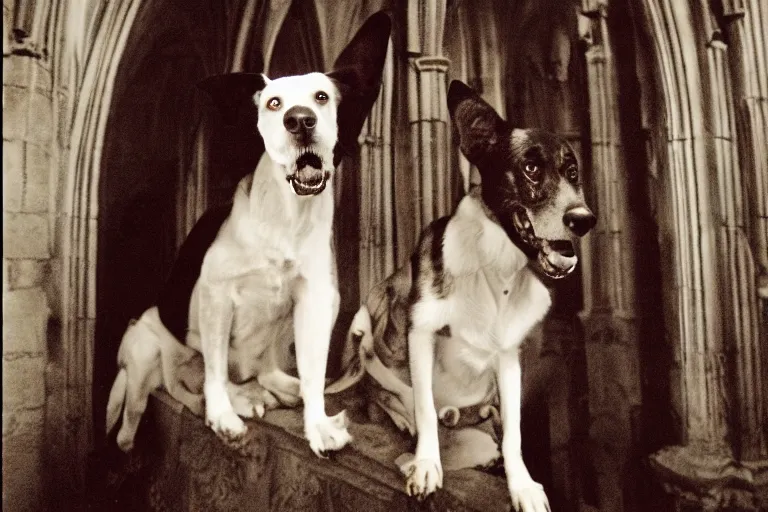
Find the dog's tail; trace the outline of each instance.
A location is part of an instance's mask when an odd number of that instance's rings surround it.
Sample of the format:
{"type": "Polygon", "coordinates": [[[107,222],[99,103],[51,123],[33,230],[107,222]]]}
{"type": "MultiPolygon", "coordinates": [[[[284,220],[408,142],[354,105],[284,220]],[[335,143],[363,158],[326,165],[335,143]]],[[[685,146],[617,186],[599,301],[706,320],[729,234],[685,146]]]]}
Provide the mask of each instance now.
{"type": "Polygon", "coordinates": [[[366,305],[362,305],[354,317],[348,332],[342,360],[342,368],[346,369],[343,375],[337,380],[326,387],[325,394],[332,394],[341,392],[357,384],[366,373],[366,361],[373,356],[373,337],[371,317],[366,305]]]}
{"type": "Polygon", "coordinates": [[[127,389],[127,370],[121,366],[117,375],[110,392],[108,402],[106,416],[106,431],[108,435],[116,425],[124,406],[127,389]]]}

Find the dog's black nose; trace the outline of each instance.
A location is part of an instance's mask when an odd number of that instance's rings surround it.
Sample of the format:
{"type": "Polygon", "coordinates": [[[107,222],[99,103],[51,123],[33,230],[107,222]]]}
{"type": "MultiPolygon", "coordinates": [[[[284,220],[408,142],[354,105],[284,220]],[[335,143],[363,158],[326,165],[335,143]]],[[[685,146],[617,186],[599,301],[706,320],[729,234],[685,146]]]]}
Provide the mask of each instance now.
{"type": "Polygon", "coordinates": [[[587,208],[583,206],[580,206],[567,211],[563,217],[564,224],[576,235],[580,237],[584,235],[594,227],[597,221],[595,215],[587,208]]]}
{"type": "Polygon", "coordinates": [[[302,106],[293,106],[284,114],[284,126],[289,132],[294,134],[307,133],[311,132],[317,124],[317,119],[314,113],[310,108],[302,106]]]}

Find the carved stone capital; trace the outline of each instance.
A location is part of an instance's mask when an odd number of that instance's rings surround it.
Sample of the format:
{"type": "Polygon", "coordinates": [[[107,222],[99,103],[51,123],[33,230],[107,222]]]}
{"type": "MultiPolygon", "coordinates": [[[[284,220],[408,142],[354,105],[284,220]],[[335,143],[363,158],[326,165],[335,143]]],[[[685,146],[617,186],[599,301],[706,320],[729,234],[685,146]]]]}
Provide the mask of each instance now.
{"type": "Polygon", "coordinates": [[[719,3],[724,17],[727,19],[739,18],[743,18],[745,15],[745,9],[744,0],[718,0],[712,3],[716,5],[719,3]]]}
{"type": "Polygon", "coordinates": [[[411,62],[415,70],[420,73],[429,72],[446,73],[450,65],[450,59],[440,56],[424,56],[411,59],[411,62]]]}
{"type": "Polygon", "coordinates": [[[670,446],[657,452],[650,457],[650,465],[667,492],[673,495],[681,505],[699,507],[702,511],[727,510],[749,511],[764,510],[768,503],[768,460],[748,463],[739,463],[727,454],[710,452],[690,446],[670,446]]]}

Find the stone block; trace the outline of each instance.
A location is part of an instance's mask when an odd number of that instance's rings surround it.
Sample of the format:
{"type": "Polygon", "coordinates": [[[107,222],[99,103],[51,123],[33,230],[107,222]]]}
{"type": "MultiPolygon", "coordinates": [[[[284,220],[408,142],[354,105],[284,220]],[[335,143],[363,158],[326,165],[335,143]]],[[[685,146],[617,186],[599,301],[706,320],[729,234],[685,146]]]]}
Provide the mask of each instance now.
{"type": "Polygon", "coordinates": [[[45,415],[45,407],[33,409],[24,409],[4,412],[2,420],[2,439],[5,442],[13,438],[17,439],[23,437],[34,445],[38,439],[43,438],[45,415]]]}
{"type": "Polygon", "coordinates": [[[25,170],[25,181],[23,195],[22,210],[26,212],[47,212],[49,208],[49,185],[51,173],[51,159],[49,154],[46,150],[35,144],[27,143],[26,147],[25,170]]]}
{"type": "Polygon", "coordinates": [[[29,114],[27,127],[26,140],[30,142],[37,143],[46,146],[50,145],[52,141],[53,125],[53,106],[50,98],[38,91],[34,91],[29,93],[29,114]]]}
{"type": "Polygon", "coordinates": [[[48,241],[49,237],[48,224],[48,219],[45,215],[30,213],[6,213],[3,234],[3,240],[4,258],[48,259],[50,257],[48,241]]]}
{"type": "Polygon", "coordinates": [[[12,290],[32,288],[43,285],[44,281],[50,274],[50,265],[48,260],[39,260],[18,259],[14,260],[5,260],[6,264],[5,268],[6,272],[5,278],[7,283],[7,289],[12,290]]]}
{"type": "Polygon", "coordinates": [[[27,88],[3,85],[4,102],[3,111],[3,140],[23,140],[26,134],[28,113],[29,109],[29,96],[27,88]]]}
{"type": "Polygon", "coordinates": [[[11,55],[3,59],[3,84],[8,86],[27,87],[32,81],[32,74],[34,58],[18,55],[11,55]]]}
{"type": "Polygon", "coordinates": [[[3,354],[24,353],[38,355],[44,355],[47,350],[47,327],[49,312],[46,295],[40,287],[8,291],[3,296],[3,354]]]}
{"type": "Polygon", "coordinates": [[[45,357],[41,355],[33,356],[16,353],[16,354],[3,354],[2,397],[3,415],[15,409],[30,409],[42,407],[45,401],[44,370],[45,364],[45,357]]]}
{"type": "Polygon", "coordinates": [[[21,210],[24,187],[24,143],[20,140],[3,140],[3,203],[4,211],[9,212],[17,212],[21,210]]]}

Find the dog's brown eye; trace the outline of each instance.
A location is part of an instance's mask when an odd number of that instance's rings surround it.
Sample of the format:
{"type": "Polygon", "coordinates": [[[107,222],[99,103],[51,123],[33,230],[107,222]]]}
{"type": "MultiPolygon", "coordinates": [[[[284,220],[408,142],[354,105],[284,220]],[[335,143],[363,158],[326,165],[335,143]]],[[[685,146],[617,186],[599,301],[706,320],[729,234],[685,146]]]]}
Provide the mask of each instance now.
{"type": "Polygon", "coordinates": [[[327,103],[328,99],[329,99],[328,94],[322,91],[320,91],[316,93],[315,98],[317,102],[318,103],[322,105],[326,103],[327,103]]]}
{"type": "Polygon", "coordinates": [[[540,178],[541,172],[539,168],[536,164],[530,162],[525,165],[525,172],[526,176],[529,180],[533,182],[537,182],[540,178]]]}
{"type": "Polygon", "coordinates": [[[267,108],[273,111],[275,111],[279,110],[281,106],[281,102],[279,98],[275,97],[272,98],[267,101],[267,108]]]}
{"type": "Polygon", "coordinates": [[[566,171],[565,176],[566,174],[566,178],[571,182],[574,183],[578,182],[579,175],[578,174],[578,170],[576,166],[570,166],[566,171]]]}

